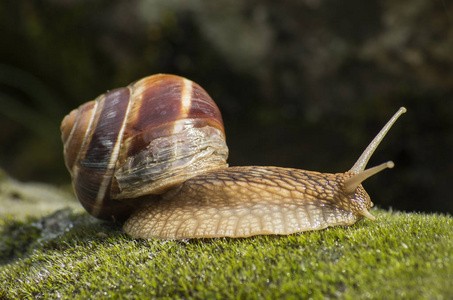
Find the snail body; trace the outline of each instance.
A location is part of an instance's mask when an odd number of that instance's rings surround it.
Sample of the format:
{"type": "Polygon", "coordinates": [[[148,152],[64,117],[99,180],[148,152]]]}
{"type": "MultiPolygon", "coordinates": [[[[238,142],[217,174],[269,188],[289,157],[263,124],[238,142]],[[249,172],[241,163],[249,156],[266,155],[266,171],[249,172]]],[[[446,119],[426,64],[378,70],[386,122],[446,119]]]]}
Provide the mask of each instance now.
{"type": "Polygon", "coordinates": [[[375,219],[369,212],[372,202],[360,182],[384,169],[393,167],[393,162],[387,162],[376,167],[365,170],[366,164],[382,139],[399,116],[406,111],[403,107],[397,112],[370,144],[352,168],[348,172],[332,174],[288,168],[255,166],[229,167],[226,162],[228,154],[221,115],[215,103],[203,89],[195,83],[179,76],[159,74],[144,78],[126,87],[108,92],[72,111],[63,121],[61,126],[65,152],[65,163],[72,176],[74,189],[79,200],[87,211],[94,216],[102,219],[125,220],[124,231],[136,238],[169,238],[174,239],[216,237],[243,237],[266,234],[288,234],[310,230],[317,230],[336,225],[350,225],[365,217],[375,219]]]}

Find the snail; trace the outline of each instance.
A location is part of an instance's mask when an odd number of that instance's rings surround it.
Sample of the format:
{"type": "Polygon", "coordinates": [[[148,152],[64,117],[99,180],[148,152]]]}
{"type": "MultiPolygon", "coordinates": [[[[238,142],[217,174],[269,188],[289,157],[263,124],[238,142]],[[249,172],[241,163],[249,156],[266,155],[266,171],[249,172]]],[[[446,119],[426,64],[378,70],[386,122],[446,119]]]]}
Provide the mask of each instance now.
{"type": "Polygon", "coordinates": [[[369,196],[361,184],[367,178],[387,168],[391,168],[395,165],[390,161],[369,169],[365,169],[367,162],[395,121],[407,110],[402,106],[373,140],[350,170],[344,173],[331,174],[290,168],[251,166],[228,167],[227,160],[228,153],[222,119],[219,109],[206,91],[197,84],[185,78],[173,75],[159,74],[141,79],[124,88],[112,90],[70,112],[63,120],[61,126],[65,163],[71,175],[75,193],[84,208],[95,217],[108,220],[125,221],[123,228],[126,233],[135,238],[151,238],[174,239],[223,237],[243,237],[272,234],[283,235],[341,225],[351,225],[363,218],[376,219],[369,211],[373,205],[369,196]]]}

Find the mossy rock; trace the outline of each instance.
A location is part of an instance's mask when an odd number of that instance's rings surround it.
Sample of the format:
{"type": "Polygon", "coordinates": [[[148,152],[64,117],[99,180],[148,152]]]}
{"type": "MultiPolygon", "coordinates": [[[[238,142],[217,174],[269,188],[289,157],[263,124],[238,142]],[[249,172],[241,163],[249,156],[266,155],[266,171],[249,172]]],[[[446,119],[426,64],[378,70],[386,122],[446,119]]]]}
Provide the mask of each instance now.
{"type": "Polygon", "coordinates": [[[109,299],[127,298],[146,299],[156,298],[173,299],[182,298],[221,299],[230,298],[245,299],[280,298],[317,299],[335,298],[354,299],[451,299],[453,294],[453,218],[447,215],[406,213],[373,209],[372,213],[377,216],[377,221],[363,220],[350,227],[337,227],[324,230],[284,236],[261,236],[237,239],[220,238],[216,239],[192,239],[183,241],[137,240],[123,234],[120,225],[96,220],[84,212],[76,212],[66,208],[42,218],[32,218],[25,221],[15,221],[10,218],[1,220],[0,252],[2,259],[0,268],[1,298],[12,299],[45,299],[49,298],[94,299],[104,298],[109,299]]]}
{"type": "Polygon", "coordinates": [[[10,177],[0,168],[0,222],[5,219],[24,220],[30,217],[41,217],[60,209],[70,207],[78,211],[83,210],[73,194],[64,188],[56,187],[52,185],[38,182],[24,183],[10,177]]]}

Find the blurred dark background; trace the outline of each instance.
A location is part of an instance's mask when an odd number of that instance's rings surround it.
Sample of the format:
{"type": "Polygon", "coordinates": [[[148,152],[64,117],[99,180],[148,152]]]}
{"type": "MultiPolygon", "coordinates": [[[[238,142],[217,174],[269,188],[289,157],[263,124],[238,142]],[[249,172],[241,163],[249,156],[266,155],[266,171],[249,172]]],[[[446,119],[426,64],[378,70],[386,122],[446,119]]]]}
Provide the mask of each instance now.
{"type": "Polygon", "coordinates": [[[342,172],[348,170],[378,131],[401,105],[409,110],[395,125],[370,161],[369,167],[391,159],[397,166],[365,182],[365,186],[375,204],[384,208],[392,207],[397,210],[453,213],[453,198],[451,190],[453,176],[453,2],[444,0],[360,0],[344,1],[324,0],[262,1],[156,0],[3,0],[0,4],[0,168],[21,181],[39,181],[62,185],[69,184],[70,178],[63,162],[59,126],[66,113],[109,89],[124,86],[142,77],[156,73],[173,73],[193,79],[208,91],[222,111],[230,150],[230,165],[274,165],[326,172],[342,172]]]}

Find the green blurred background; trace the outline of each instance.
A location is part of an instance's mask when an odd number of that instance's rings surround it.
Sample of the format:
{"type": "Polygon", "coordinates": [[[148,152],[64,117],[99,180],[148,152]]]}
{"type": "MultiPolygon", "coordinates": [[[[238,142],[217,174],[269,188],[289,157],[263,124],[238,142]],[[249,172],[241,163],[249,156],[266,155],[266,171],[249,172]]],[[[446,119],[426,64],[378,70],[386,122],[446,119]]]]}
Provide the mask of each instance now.
{"type": "Polygon", "coordinates": [[[230,150],[230,165],[274,165],[326,172],[342,172],[348,170],[378,131],[401,105],[409,109],[390,132],[370,162],[370,166],[392,159],[397,166],[366,182],[365,187],[377,206],[409,211],[453,212],[453,67],[453,2],[444,0],[354,0],[350,1],[318,0],[279,1],[235,0],[129,0],[2,0],[0,4],[0,167],[16,179],[66,185],[71,181],[63,162],[59,128],[62,119],[70,110],[110,89],[126,85],[142,77],[156,73],[173,73],[193,79],[208,91],[222,111],[230,150]]]}

